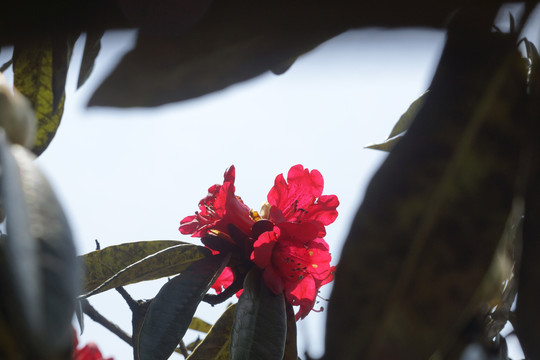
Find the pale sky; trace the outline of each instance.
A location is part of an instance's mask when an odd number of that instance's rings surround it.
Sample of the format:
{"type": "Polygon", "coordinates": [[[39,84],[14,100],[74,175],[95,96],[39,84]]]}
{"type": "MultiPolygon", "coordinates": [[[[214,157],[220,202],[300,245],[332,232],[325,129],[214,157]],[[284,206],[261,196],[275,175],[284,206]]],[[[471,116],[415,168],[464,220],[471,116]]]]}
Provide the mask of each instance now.
{"type": "MultiPolygon", "coordinates": [[[[80,255],[95,250],[94,238],[104,247],[131,241],[165,239],[200,242],[178,232],[179,220],[193,213],[210,185],[222,182],[223,171],[233,163],[236,167],[236,193],[256,211],[265,200],[276,176],[298,163],[321,172],[325,180],[325,194],[336,194],[341,202],[337,221],[327,228],[327,239],[336,265],[341,247],[370,178],[385,157],[384,153],[363,148],[366,144],[384,140],[399,117],[428,86],[443,45],[444,33],[440,31],[390,31],[366,30],[346,33],[326,43],[298,60],[289,71],[279,77],[269,73],[221,92],[190,101],[147,110],[84,109],[92,90],[132,44],[134,33],[111,32],[106,34],[101,55],[97,59],[95,72],[84,87],[75,93],[76,69],[81,57],[80,45],[74,55],[70,72],[65,116],[55,138],[38,162],[56,189],[70,219],[80,255]]],[[[113,356],[115,360],[132,360],[131,348],[87,317],[81,343],[96,341],[105,356],[113,356]]],[[[323,350],[325,313],[312,313],[298,324],[299,355],[307,348],[312,356],[321,356],[323,350]]],[[[128,307],[114,290],[88,299],[100,312],[131,333],[131,319],[128,307]]],[[[136,298],[153,298],[164,280],[125,287],[136,298]]],[[[224,310],[224,306],[211,307],[203,303],[196,315],[213,323],[224,310]]],[[[328,299],[331,286],[325,286],[321,295],[328,299]]],[[[188,333],[188,342],[197,336],[193,333],[188,333]]]]}

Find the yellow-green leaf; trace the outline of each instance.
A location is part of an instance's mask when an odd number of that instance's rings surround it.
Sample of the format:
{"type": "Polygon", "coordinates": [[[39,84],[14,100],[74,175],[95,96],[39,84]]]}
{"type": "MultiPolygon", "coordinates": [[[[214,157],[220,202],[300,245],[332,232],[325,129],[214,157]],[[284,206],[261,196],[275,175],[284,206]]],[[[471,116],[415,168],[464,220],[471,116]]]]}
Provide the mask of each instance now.
{"type": "Polygon", "coordinates": [[[205,360],[209,359],[216,360],[230,360],[230,345],[231,333],[236,305],[232,303],[217,321],[203,341],[199,343],[192,353],[187,359],[190,360],[205,360]]]}
{"type": "Polygon", "coordinates": [[[205,333],[208,333],[212,327],[212,325],[206,322],[199,318],[195,317],[194,317],[191,322],[189,326],[189,330],[190,329],[198,331],[205,333]]]}
{"type": "Polygon", "coordinates": [[[87,254],[81,257],[85,268],[82,294],[88,296],[120,286],[143,281],[156,279],[177,274],[181,272],[191,264],[210,255],[210,251],[204,247],[178,241],[141,241],[113,246],[87,254]]]}
{"type": "Polygon", "coordinates": [[[38,123],[38,129],[33,151],[37,155],[41,154],[48,146],[56,132],[63,114],[65,97],[65,92],[63,88],[71,51],[65,37],[62,43],[55,43],[58,39],[48,36],[25,41],[15,44],[13,56],[14,86],[30,100],[35,111],[38,123]]]}

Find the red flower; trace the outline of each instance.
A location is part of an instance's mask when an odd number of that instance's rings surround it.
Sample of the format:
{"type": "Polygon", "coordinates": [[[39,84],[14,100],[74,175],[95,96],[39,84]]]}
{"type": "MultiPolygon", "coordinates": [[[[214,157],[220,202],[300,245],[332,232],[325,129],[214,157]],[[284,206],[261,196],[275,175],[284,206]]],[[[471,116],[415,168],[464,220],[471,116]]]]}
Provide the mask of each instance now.
{"type": "Polygon", "coordinates": [[[254,250],[250,258],[259,268],[264,269],[263,277],[270,290],[276,294],[284,292],[287,300],[293,305],[299,305],[300,308],[296,315],[296,320],[303,318],[313,309],[319,289],[323,285],[332,280],[335,267],[330,266],[331,257],[328,246],[324,239],[318,237],[318,228],[311,223],[280,223],[271,230],[260,235],[254,245],[254,250]]]}
{"type": "Polygon", "coordinates": [[[81,349],[77,349],[78,343],[77,337],[75,334],[74,339],[74,350],[72,356],[72,360],[113,360],[113,357],[104,359],[101,353],[96,344],[91,342],[86,345],[81,349]]]}
{"type": "Polygon", "coordinates": [[[235,177],[235,169],[232,165],[224,174],[224,181],[223,185],[216,184],[210,187],[207,196],[199,202],[199,209],[200,211],[191,216],[185,217],[180,223],[179,231],[183,234],[192,234],[192,237],[203,237],[211,230],[217,230],[227,234],[229,224],[235,225],[240,231],[247,233],[251,231],[251,227],[254,222],[250,216],[250,208],[245,205],[240,198],[235,195],[235,189],[234,185],[235,177]]]}
{"type": "MultiPolygon", "coordinates": [[[[301,165],[296,165],[289,170],[286,182],[282,174],[278,175],[259,214],[250,210],[234,192],[235,171],[233,165],[225,172],[223,185],[213,185],[209,190],[209,194],[199,203],[199,212],[182,220],[179,230],[183,234],[191,234],[195,237],[201,237],[203,243],[215,253],[231,251],[236,263],[248,268],[254,264],[263,270],[263,278],[270,290],[276,294],[284,293],[288,302],[295,306],[300,306],[295,319],[304,318],[314,307],[319,288],[332,280],[335,267],[330,266],[331,257],[328,245],[323,238],[326,234],[325,227],[335,221],[338,214],[336,209],[339,204],[338,198],[334,195],[323,195],[324,181],[319,171],[306,169],[301,165]]],[[[232,271],[226,268],[212,286],[218,294],[233,283],[234,276],[232,271]]]]}
{"type": "MultiPolygon", "coordinates": [[[[216,294],[219,294],[232,284],[234,280],[234,275],[230,267],[225,267],[221,274],[219,276],[211,287],[213,289],[216,291],[216,294]]],[[[243,290],[241,290],[236,293],[237,297],[241,296],[242,291],[243,290]]]]}
{"type": "Polygon", "coordinates": [[[319,171],[306,169],[301,165],[296,165],[291,168],[288,173],[286,182],[282,174],[278,175],[275,180],[274,185],[268,194],[267,199],[270,206],[270,220],[276,223],[288,221],[289,222],[301,222],[310,221],[316,224],[321,230],[320,236],[325,236],[325,231],[324,226],[330,225],[337,218],[338,214],[336,209],[339,204],[337,196],[333,195],[322,195],[324,184],[323,178],[319,171]]]}

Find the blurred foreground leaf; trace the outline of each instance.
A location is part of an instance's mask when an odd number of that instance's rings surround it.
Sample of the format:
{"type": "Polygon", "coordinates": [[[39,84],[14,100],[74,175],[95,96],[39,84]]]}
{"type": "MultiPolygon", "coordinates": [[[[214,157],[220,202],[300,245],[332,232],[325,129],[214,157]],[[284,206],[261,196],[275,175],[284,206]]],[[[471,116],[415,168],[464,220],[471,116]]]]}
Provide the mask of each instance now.
{"type": "Polygon", "coordinates": [[[357,214],[343,250],[328,311],[326,338],[326,359],[426,359],[436,354],[442,358],[480,305],[491,299],[503,280],[494,259],[512,205],[517,178],[520,173],[519,160],[524,127],[525,81],[526,70],[516,47],[516,39],[512,35],[490,32],[497,7],[474,11],[460,12],[451,24],[444,52],[424,104],[407,133],[390,154],[370,183],[364,201],[357,214]]]}
{"type": "Polygon", "coordinates": [[[15,333],[19,332],[18,337],[25,345],[24,351],[29,358],[37,357],[54,359],[72,347],[72,333],[71,322],[75,309],[75,298],[78,291],[78,271],[71,232],[64,213],[51,187],[34,163],[34,156],[22,146],[17,145],[9,146],[2,131],[0,142],[0,163],[2,170],[2,201],[6,212],[8,236],[3,244],[5,260],[9,273],[9,287],[14,290],[7,298],[7,319],[15,333]]]}
{"type": "Polygon", "coordinates": [[[531,165],[525,200],[525,215],[523,231],[523,240],[521,264],[519,276],[518,294],[516,308],[516,320],[515,325],[519,340],[526,358],[535,359],[540,357],[540,344],[538,340],[540,336],[540,314],[537,307],[540,302],[540,221],[540,170],[540,120],[540,56],[535,46],[531,43],[525,40],[528,56],[531,62],[531,71],[529,77],[529,91],[531,95],[530,107],[531,123],[531,128],[529,132],[530,153],[531,165]]]}
{"type": "Polygon", "coordinates": [[[95,251],[81,257],[85,267],[85,279],[82,293],[86,297],[117,287],[133,283],[175,275],[183,271],[191,264],[211,255],[210,251],[204,247],[178,241],[144,241],[122,244],[95,251]]]}
{"type": "Polygon", "coordinates": [[[139,334],[134,336],[134,347],[137,360],[166,360],[174,351],[190,325],[193,315],[203,297],[221,272],[229,260],[230,256],[214,255],[203,259],[190,265],[185,271],[165,284],[154,299],[150,303],[139,334]]]}
{"type": "Polygon", "coordinates": [[[279,360],[283,359],[286,340],[287,326],[287,319],[284,298],[283,294],[275,295],[267,288],[260,274],[260,270],[255,268],[248,273],[244,282],[244,290],[239,299],[234,317],[234,323],[232,328],[230,352],[232,360],[246,359],[279,360]]]}
{"type": "Polygon", "coordinates": [[[217,321],[203,341],[195,348],[192,354],[187,358],[190,360],[230,360],[230,347],[231,331],[233,323],[236,305],[235,303],[227,308],[227,309],[217,321]]]}

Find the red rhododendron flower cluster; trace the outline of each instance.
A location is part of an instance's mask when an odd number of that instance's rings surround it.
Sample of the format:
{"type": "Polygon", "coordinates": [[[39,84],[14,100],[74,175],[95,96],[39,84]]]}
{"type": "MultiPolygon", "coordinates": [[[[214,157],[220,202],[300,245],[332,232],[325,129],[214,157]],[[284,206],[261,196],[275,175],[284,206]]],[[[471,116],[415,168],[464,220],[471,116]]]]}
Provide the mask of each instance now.
{"type": "MultiPolygon", "coordinates": [[[[248,262],[257,266],[263,270],[263,278],[269,289],[275,294],[284,293],[288,302],[294,306],[300,306],[295,319],[303,318],[313,309],[320,286],[332,281],[335,267],[330,265],[331,258],[328,245],[324,239],[327,225],[331,224],[337,217],[338,198],[334,195],[323,195],[324,180],[319,171],[306,169],[301,165],[296,165],[289,170],[286,181],[282,174],[278,175],[260,212],[250,210],[234,192],[235,169],[233,165],[225,171],[223,184],[210,187],[208,195],[199,202],[199,210],[195,215],[184,218],[180,224],[179,232],[201,238],[202,242],[215,253],[230,252],[237,263],[248,262]]],[[[218,294],[233,282],[234,275],[230,267],[226,269],[212,286],[218,294]]]]}
{"type": "Polygon", "coordinates": [[[91,342],[84,346],[83,348],[77,349],[78,343],[77,337],[75,334],[74,339],[74,350],[72,356],[72,360],[115,360],[112,358],[104,358],[101,353],[96,344],[91,342]]]}

